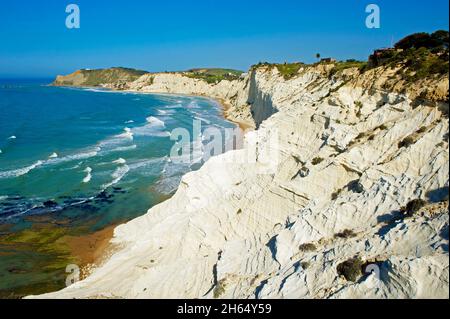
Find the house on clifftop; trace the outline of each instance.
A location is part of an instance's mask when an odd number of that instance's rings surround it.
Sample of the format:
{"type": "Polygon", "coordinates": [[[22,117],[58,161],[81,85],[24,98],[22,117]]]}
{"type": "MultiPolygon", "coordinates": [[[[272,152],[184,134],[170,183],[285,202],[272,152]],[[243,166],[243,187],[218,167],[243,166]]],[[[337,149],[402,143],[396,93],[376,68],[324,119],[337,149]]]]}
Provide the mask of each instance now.
{"type": "Polygon", "coordinates": [[[404,50],[393,48],[381,48],[383,49],[379,49],[375,50],[373,54],[369,56],[369,67],[376,67],[380,65],[381,65],[392,57],[395,53],[403,51],[404,50]]]}

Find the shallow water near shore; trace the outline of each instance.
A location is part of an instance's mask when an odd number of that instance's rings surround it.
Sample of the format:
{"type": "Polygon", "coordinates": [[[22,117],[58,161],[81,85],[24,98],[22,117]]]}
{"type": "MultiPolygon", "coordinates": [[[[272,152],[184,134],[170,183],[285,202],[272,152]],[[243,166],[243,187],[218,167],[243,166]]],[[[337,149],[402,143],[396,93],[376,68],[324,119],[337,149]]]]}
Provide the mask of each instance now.
{"type": "Polygon", "coordinates": [[[93,246],[103,246],[106,237],[113,232],[104,231],[143,214],[151,207],[170,197],[177,188],[182,175],[201,166],[202,161],[189,164],[176,164],[170,160],[169,153],[175,142],[169,138],[172,130],[179,127],[187,128],[192,134],[194,118],[202,122],[202,131],[212,126],[222,129],[236,126],[224,119],[219,105],[210,99],[197,97],[145,94],[126,92],[117,92],[88,88],[65,88],[45,86],[45,81],[15,81],[0,81],[0,297],[20,297],[27,294],[36,294],[63,288],[66,276],[65,269],[67,265],[91,262],[98,253],[93,246]]]}

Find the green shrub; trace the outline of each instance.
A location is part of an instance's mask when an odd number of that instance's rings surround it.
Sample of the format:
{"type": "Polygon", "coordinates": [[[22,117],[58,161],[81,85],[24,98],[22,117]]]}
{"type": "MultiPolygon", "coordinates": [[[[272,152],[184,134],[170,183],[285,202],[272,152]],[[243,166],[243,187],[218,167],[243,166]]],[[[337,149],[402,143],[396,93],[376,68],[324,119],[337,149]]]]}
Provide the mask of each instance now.
{"type": "Polygon", "coordinates": [[[346,61],[342,61],[336,62],[334,67],[331,71],[331,75],[333,75],[346,69],[353,68],[358,68],[360,71],[365,69],[367,65],[367,62],[352,60],[348,60],[346,61]]]}
{"type": "Polygon", "coordinates": [[[317,157],[313,159],[311,163],[313,164],[311,165],[317,165],[321,163],[321,161],[322,163],[324,159],[320,157],[317,157]]]}
{"type": "Polygon", "coordinates": [[[243,72],[241,71],[229,69],[212,68],[210,69],[204,68],[206,69],[192,69],[185,72],[183,74],[188,77],[202,80],[210,84],[218,83],[224,80],[228,80],[231,81],[239,79],[243,72]]]}
{"type": "Polygon", "coordinates": [[[335,234],[334,238],[341,238],[346,239],[356,237],[356,232],[355,234],[352,230],[346,229],[345,230],[339,233],[335,234]]]}
{"type": "Polygon", "coordinates": [[[299,250],[303,252],[310,252],[315,251],[317,250],[316,246],[312,243],[307,243],[303,244],[299,246],[299,250]]]}
{"type": "Polygon", "coordinates": [[[418,33],[410,35],[399,41],[395,46],[395,50],[385,50],[378,59],[379,63],[372,63],[370,67],[366,67],[363,71],[364,72],[374,67],[381,66],[385,66],[393,68],[400,67],[396,75],[408,82],[414,82],[421,79],[433,77],[437,75],[440,76],[448,74],[449,66],[449,42],[448,31],[439,30],[432,34],[424,33],[418,33]]]}
{"type": "Polygon", "coordinates": [[[149,72],[127,68],[117,67],[107,69],[87,70],[81,70],[81,73],[87,78],[83,84],[83,85],[88,86],[97,86],[101,84],[110,83],[127,82],[135,80],[141,76],[149,72]]]}
{"type": "Polygon", "coordinates": [[[308,262],[301,262],[301,264],[300,264],[303,269],[305,270],[309,268],[310,267],[310,263],[308,262]]]}
{"type": "Polygon", "coordinates": [[[423,126],[416,132],[420,134],[421,134],[426,132],[427,128],[428,127],[423,126]]]}
{"type": "Polygon", "coordinates": [[[287,63],[283,64],[277,64],[275,65],[279,72],[283,77],[286,81],[290,79],[297,75],[299,71],[304,64],[300,63],[287,63]]]}
{"type": "Polygon", "coordinates": [[[225,292],[225,280],[220,280],[216,285],[213,292],[213,297],[216,299],[221,297],[225,292]]]}
{"type": "Polygon", "coordinates": [[[342,189],[341,189],[337,191],[333,193],[332,192],[331,198],[332,200],[336,200],[339,196],[342,191],[342,189]]]}
{"type": "Polygon", "coordinates": [[[356,282],[362,275],[363,273],[362,269],[363,267],[363,263],[361,259],[359,258],[353,258],[348,260],[347,260],[337,266],[337,272],[339,276],[342,276],[348,281],[356,282]]]}
{"type": "Polygon", "coordinates": [[[415,143],[415,139],[413,137],[409,136],[407,137],[398,144],[398,148],[402,148],[404,147],[406,148],[414,144],[415,143]]]}
{"type": "Polygon", "coordinates": [[[395,48],[405,50],[413,48],[425,48],[429,49],[444,48],[448,48],[449,38],[449,31],[440,30],[430,34],[424,32],[412,34],[402,39],[395,44],[395,48]]]}

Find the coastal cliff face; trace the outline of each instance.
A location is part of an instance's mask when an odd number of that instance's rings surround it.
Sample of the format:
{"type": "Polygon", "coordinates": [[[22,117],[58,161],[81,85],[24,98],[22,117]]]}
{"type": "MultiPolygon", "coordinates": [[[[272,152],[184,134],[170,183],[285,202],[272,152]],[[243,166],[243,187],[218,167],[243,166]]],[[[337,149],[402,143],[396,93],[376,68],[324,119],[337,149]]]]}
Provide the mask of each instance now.
{"type": "Polygon", "coordinates": [[[61,291],[38,297],[51,298],[410,298],[449,298],[448,212],[449,160],[448,75],[405,84],[393,80],[392,69],[381,67],[362,73],[354,67],[332,75],[332,65],[304,66],[293,78],[286,79],[274,68],[265,66],[254,69],[242,79],[211,84],[177,74],[147,74],[128,84],[128,89],[147,92],[205,95],[226,100],[228,117],[251,124],[258,129],[246,134],[244,147],[210,159],[200,170],[184,176],[177,192],[171,199],[149,210],[147,214],[116,228],[113,241],[119,249],[86,279],[61,291]]]}
{"type": "Polygon", "coordinates": [[[106,83],[114,83],[116,87],[125,87],[127,83],[135,80],[148,72],[133,69],[118,67],[113,68],[90,70],[87,69],[79,70],[71,74],[64,76],[59,75],[52,84],[55,86],[99,86],[106,83]]]}
{"type": "MultiPolygon", "coordinates": [[[[249,86],[249,77],[244,74],[241,80],[223,80],[217,83],[208,83],[201,79],[188,77],[182,73],[151,73],[143,76],[133,82],[128,84],[128,89],[134,91],[138,91],[150,93],[170,93],[191,95],[206,96],[218,99],[224,104],[226,117],[235,122],[240,123],[247,127],[254,127],[255,124],[248,106],[249,86]]],[[[117,89],[116,83],[111,85],[104,85],[109,88],[117,89]]]]}

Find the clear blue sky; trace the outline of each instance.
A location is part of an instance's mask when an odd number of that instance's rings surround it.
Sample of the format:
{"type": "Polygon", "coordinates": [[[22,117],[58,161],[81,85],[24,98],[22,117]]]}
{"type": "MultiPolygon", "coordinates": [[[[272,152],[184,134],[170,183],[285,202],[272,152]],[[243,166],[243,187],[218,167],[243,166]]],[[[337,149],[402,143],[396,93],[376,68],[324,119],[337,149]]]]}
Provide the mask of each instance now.
{"type": "Polygon", "coordinates": [[[251,65],[261,61],[279,62],[290,61],[312,62],[317,52],[340,59],[352,58],[365,60],[373,49],[390,45],[392,37],[395,42],[409,33],[449,28],[448,0],[344,0],[340,1],[328,0],[225,0],[110,0],[0,0],[0,77],[51,77],[55,75],[68,73],[80,68],[95,68],[115,66],[126,66],[152,71],[181,70],[194,67],[225,67],[246,70],[251,65]],[[81,29],[71,31],[65,27],[65,6],[71,3],[77,3],[81,10],[81,29]],[[367,29],[365,25],[365,6],[371,3],[377,3],[381,9],[381,29],[367,29]]]}

